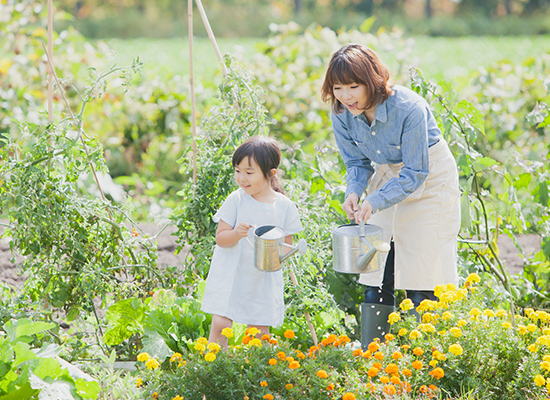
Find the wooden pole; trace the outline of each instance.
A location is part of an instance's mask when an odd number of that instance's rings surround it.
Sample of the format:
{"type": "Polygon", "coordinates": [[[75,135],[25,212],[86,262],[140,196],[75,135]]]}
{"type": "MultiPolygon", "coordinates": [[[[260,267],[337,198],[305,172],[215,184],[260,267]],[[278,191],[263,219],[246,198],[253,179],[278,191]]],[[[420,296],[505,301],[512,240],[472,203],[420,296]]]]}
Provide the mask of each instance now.
{"type": "MultiPolygon", "coordinates": [[[[48,0],[47,5],[48,18],[47,29],[47,33],[48,47],[47,52],[50,59],[52,58],[53,54],[53,0],[48,0]]],[[[53,120],[53,72],[51,69],[52,67],[50,63],[48,63],[49,74],[48,75],[48,91],[47,100],[48,122],[50,124],[53,120]]]]}
{"type": "Polygon", "coordinates": [[[194,74],[193,51],[193,0],[188,0],[188,25],[189,47],[190,82],[191,108],[192,112],[191,125],[193,148],[193,192],[195,193],[197,181],[197,153],[196,130],[196,111],[194,83],[194,74]]]}
{"type": "MultiPolygon", "coordinates": [[[[311,324],[311,320],[310,316],[308,312],[304,312],[305,318],[311,334],[313,342],[316,347],[318,346],[318,340],[315,329],[312,323],[311,324]]],[[[296,291],[299,295],[299,289],[298,291],[299,285],[296,276],[293,270],[289,268],[289,273],[291,280],[293,284],[297,289],[296,291]]],[[[294,268],[294,262],[292,262],[294,268]]]]}
{"type": "Polygon", "coordinates": [[[226,68],[219,48],[210,25],[201,0],[195,0],[200,14],[208,35],[211,42],[213,46],[218,59],[221,65],[223,73],[227,77],[228,73],[226,68]]]}

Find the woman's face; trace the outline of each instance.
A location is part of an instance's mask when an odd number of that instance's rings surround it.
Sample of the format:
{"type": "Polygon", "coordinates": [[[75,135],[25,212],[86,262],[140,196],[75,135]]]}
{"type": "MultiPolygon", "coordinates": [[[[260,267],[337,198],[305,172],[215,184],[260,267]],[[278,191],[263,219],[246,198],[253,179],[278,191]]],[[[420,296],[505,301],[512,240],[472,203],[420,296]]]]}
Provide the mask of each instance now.
{"type": "Polygon", "coordinates": [[[367,96],[367,87],[363,84],[352,83],[350,84],[335,84],[333,87],[333,91],[334,97],[354,115],[359,115],[365,111],[368,99],[367,96]]]}

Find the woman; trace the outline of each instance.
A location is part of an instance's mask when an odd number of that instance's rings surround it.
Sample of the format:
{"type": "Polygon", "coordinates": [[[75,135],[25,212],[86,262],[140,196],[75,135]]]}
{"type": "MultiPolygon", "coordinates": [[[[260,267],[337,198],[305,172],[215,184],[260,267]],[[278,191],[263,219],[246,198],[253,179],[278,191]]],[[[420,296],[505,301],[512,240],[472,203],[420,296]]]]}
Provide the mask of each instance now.
{"type": "Polygon", "coordinates": [[[459,188],[456,163],[425,100],[409,89],[392,83],[388,69],[371,49],[361,44],[350,44],[339,49],[330,59],[322,89],[323,100],[332,103],[332,123],[336,141],[347,168],[347,188],[343,209],[351,220],[368,222],[383,227],[385,237],[392,245],[387,257],[385,269],[377,273],[361,274],[359,282],[367,286],[365,292],[365,303],[362,308],[363,332],[373,330],[369,335],[380,336],[394,305],[394,289],[403,289],[416,306],[424,299],[435,299],[433,290],[437,284],[458,283],[456,260],[457,256],[457,237],[460,226],[459,188]],[[365,199],[359,201],[367,188],[365,199]]]}

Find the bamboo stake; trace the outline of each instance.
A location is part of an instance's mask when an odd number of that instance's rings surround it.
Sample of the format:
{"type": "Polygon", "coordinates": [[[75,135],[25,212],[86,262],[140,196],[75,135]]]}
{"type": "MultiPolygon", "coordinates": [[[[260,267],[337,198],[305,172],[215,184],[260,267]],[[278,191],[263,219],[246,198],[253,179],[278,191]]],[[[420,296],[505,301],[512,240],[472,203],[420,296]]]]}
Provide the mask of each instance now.
{"type": "MultiPolygon", "coordinates": [[[[315,329],[312,323],[311,324],[311,319],[309,313],[305,311],[305,316],[312,338],[315,347],[319,346],[318,345],[318,340],[315,329]]],[[[293,284],[296,288],[300,288],[295,274],[293,270],[289,268],[289,272],[291,280],[293,284]]],[[[292,264],[294,268],[296,266],[295,265],[293,261],[292,264]]],[[[297,293],[299,294],[299,292],[297,289],[297,293]]]]}
{"type": "Polygon", "coordinates": [[[191,123],[193,150],[193,192],[195,193],[197,181],[197,153],[196,130],[196,106],[194,84],[194,74],[193,51],[193,0],[188,0],[188,25],[189,47],[190,82],[191,108],[192,112],[191,123]]]}
{"type": "MultiPolygon", "coordinates": [[[[51,58],[53,54],[53,0],[48,0],[47,7],[48,17],[47,30],[48,48],[47,52],[51,58]]],[[[47,110],[48,112],[48,123],[51,123],[53,120],[53,72],[50,65],[49,67],[48,82],[47,110]]]]}
{"type": "Polygon", "coordinates": [[[210,40],[213,46],[218,59],[221,65],[223,73],[227,78],[228,73],[221,54],[220,50],[218,46],[206,14],[201,0],[195,0],[204,25],[207,31],[210,40]]]}

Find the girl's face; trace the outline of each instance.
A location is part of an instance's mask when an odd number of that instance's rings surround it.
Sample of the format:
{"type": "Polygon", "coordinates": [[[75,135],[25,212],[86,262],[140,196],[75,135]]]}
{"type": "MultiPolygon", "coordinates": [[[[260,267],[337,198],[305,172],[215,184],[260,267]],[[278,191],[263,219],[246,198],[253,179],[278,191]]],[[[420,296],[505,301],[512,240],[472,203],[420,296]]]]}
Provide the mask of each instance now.
{"type": "Polygon", "coordinates": [[[359,115],[365,111],[368,99],[367,96],[367,87],[363,84],[352,83],[350,84],[335,84],[333,87],[333,91],[334,97],[354,115],[359,115]]]}
{"type": "Polygon", "coordinates": [[[243,189],[245,193],[250,195],[260,201],[267,199],[272,194],[272,190],[270,180],[266,178],[256,161],[250,157],[246,157],[234,168],[234,175],[236,183],[243,189]]]}

